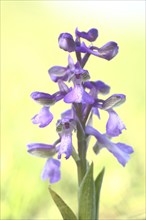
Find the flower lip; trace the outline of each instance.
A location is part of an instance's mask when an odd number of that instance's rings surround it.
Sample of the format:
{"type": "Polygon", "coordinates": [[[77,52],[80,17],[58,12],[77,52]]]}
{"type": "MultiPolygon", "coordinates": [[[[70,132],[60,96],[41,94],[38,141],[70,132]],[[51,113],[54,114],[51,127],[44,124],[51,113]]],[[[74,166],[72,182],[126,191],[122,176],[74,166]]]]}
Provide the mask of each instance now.
{"type": "Polygon", "coordinates": [[[114,137],[115,137],[121,134],[123,129],[127,129],[126,128],[124,124],[118,115],[115,111],[111,109],[112,110],[108,110],[109,116],[108,123],[107,121],[106,128],[106,132],[109,136],[114,137]]]}
{"type": "Polygon", "coordinates": [[[60,170],[60,161],[59,161],[55,159],[51,158],[47,160],[41,175],[42,179],[45,180],[49,178],[50,182],[51,183],[55,183],[59,181],[61,177],[60,170]]]}
{"type": "Polygon", "coordinates": [[[32,119],[32,123],[35,124],[39,124],[39,127],[42,128],[46,126],[53,120],[53,116],[51,112],[49,111],[49,107],[44,106],[40,111],[39,113],[35,115],[32,119]]]}

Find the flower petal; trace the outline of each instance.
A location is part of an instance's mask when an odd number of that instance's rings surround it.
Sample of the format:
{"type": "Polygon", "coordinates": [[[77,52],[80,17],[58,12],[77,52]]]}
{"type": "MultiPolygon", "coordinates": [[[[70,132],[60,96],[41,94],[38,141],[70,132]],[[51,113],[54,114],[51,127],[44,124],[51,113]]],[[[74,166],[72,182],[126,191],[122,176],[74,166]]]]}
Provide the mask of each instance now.
{"type": "Polygon", "coordinates": [[[75,86],[64,98],[64,102],[69,103],[74,103],[72,102],[78,103],[89,104],[93,104],[94,102],[94,100],[92,96],[91,96],[86,92],[85,91],[83,87],[81,86],[83,85],[75,85],[75,86]]]}
{"type": "Polygon", "coordinates": [[[32,119],[32,123],[35,124],[39,124],[40,129],[41,128],[46,126],[53,120],[53,116],[51,112],[50,112],[48,107],[43,107],[38,114],[35,115],[32,119]]]}
{"type": "Polygon", "coordinates": [[[27,145],[28,149],[28,153],[30,153],[32,155],[40,157],[47,158],[54,155],[56,152],[56,150],[54,146],[52,145],[45,144],[41,143],[31,143],[27,145]]]}
{"type": "Polygon", "coordinates": [[[106,125],[106,133],[110,136],[115,137],[113,136],[117,136],[121,134],[123,129],[127,129],[126,128],[124,124],[118,115],[114,110],[110,110],[109,112],[108,110],[109,116],[109,118],[106,125]]]}
{"type": "Polygon", "coordinates": [[[68,69],[64,67],[60,66],[55,66],[51,67],[48,71],[49,74],[51,79],[52,79],[52,81],[56,82],[60,79],[63,79],[61,80],[66,81],[68,78],[68,69]]]}
{"type": "Polygon", "coordinates": [[[40,104],[47,106],[53,105],[55,102],[54,96],[47,93],[41,92],[39,92],[35,91],[37,92],[32,92],[31,95],[32,100],[33,99],[40,104]]]}
{"type": "Polygon", "coordinates": [[[41,175],[42,179],[45,180],[48,178],[49,178],[50,182],[50,183],[54,183],[59,181],[61,177],[60,170],[60,161],[59,161],[55,159],[51,158],[47,160],[41,175]]]}
{"type": "Polygon", "coordinates": [[[102,107],[103,110],[108,110],[118,106],[122,104],[126,101],[126,96],[123,94],[114,94],[108,98],[103,102],[102,107]]]}

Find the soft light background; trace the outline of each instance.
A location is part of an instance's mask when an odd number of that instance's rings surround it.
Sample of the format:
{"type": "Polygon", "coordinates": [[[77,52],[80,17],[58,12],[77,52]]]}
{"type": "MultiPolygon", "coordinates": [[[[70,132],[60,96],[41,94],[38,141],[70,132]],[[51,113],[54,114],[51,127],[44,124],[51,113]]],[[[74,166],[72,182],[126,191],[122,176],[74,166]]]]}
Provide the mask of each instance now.
{"type": "MultiPolygon", "coordinates": [[[[121,219],[125,220],[130,219],[144,219],[145,213],[145,198],[144,194],[145,176],[145,62],[145,1],[37,1],[1,1],[1,98],[2,102],[1,115],[1,122],[2,126],[1,133],[1,166],[2,170],[1,175],[2,179],[1,196],[1,219],[6,220],[11,219],[15,220],[22,219],[54,219],[58,220],[62,219],[58,210],[52,200],[48,192],[48,182],[43,182],[40,178],[40,174],[46,160],[28,155],[26,151],[26,144],[30,142],[37,142],[52,143],[58,135],[55,132],[55,125],[60,113],[63,109],[63,105],[58,105],[51,110],[57,115],[51,125],[43,129],[31,124],[31,117],[39,111],[40,106],[30,99],[30,93],[33,91],[42,91],[50,93],[56,91],[57,87],[49,78],[47,71],[53,65],[67,66],[67,53],[59,49],[57,39],[61,32],[69,32],[73,34],[76,27],[80,30],[86,31],[92,27],[98,28],[99,32],[99,37],[94,45],[101,46],[111,40],[115,41],[119,44],[120,50],[116,58],[109,62],[96,57],[91,57],[86,67],[89,71],[93,80],[102,80],[111,86],[111,93],[123,93],[127,95],[127,102],[116,110],[126,125],[127,129],[117,140],[133,146],[135,152],[124,169],[110,153],[104,150],[97,156],[90,152],[88,161],[95,160],[95,176],[105,165],[106,171],[101,195],[100,214],[100,219],[121,219]]],[[[52,186],[76,212],[77,208],[77,187],[76,168],[72,159],[66,160],[62,158],[62,180],[58,183],[52,186]]],[[[101,121],[95,119],[94,124],[101,132],[105,132],[105,125],[107,118],[107,114],[103,112],[101,121]]]]}

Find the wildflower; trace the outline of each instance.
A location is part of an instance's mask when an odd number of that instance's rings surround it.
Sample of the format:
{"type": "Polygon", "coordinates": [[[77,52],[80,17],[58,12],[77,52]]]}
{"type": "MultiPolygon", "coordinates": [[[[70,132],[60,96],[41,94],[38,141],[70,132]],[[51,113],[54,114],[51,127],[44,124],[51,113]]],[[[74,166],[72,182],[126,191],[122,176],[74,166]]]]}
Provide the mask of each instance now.
{"type": "Polygon", "coordinates": [[[113,94],[113,95],[109,97],[109,98],[104,101],[103,100],[102,109],[107,111],[109,115],[109,118],[106,125],[106,133],[110,136],[115,137],[113,136],[117,136],[122,133],[122,130],[126,128],[124,124],[118,115],[113,109],[114,108],[120,105],[125,102],[126,98],[127,97],[123,94],[113,94]]]}
{"type": "Polygon", "coordinates": [[[57,151],[55,147],[56,146],[46,144],[38,143],[32,143],[27,145],[28,149],[28,153],[30,153],[32,155],[45,158],[48,158],[43,169],[41,176],[43,180],[45,180],[49,178],[50,182],[50,183],[54,183],[60,180],[61,176],[60,171],[60,161],[57,160],[51,157],[55,155],[57,151]]]}
{"type": "Polygon", "coordinates": [[[107,43],[106,44],[99,48],[95,46],[91,46],[87,47],[85,43],[83,41],[80,46],[76,47],[76,51],[79,52],[91,54],[101,58],[103,58],[107,60],[110,60],[116,56],[118,52],[118,47],[117,43],[116,43],[112,41],[111,41],[107,43]]]}
{"type": "MultiPolygon", "coordinates": [[[[66,159],[68,159],[72,156],[76,161],[80,161],[79,166],[84,166],[83,174],[86,169],[85,161],[81,161],[85,159],[88,148],[88,136],[94,136],[97,140],[93,149],[96,154],[104,147],[113,154],[124,167],[128,161],[133,150],[131,146],[121,143],[112,143],[111,138],[120,135],[123,129],[127,129],[115,110],[115,107],[119,106],[126,100],[126,96],[123,94],[114,94],[105,99],[101,99],[99,95],[106,96],[110,91],[110,86],[99,80],[94,81],[90,81],[90,74],[84,67],[90,55],[93,55],[107,60],[111,60],[117,55],[119,47],[116,42],[112,41],[105,44],[101,47],[94,46],[93,43],[87,46],[84,41],[94,42],[98,36],[98,29],[92,28],[86,32],[80,31],[76,27],[75,34],[75,41],[71,33],[61,33],[58,39],[59,47],[65,51],[69,52],[67,67],[57,65],[52,67],[48,71],[49,75],[52,81],[58,84],[58,91],[53,94],[50,94],[36,91],[31,94],[31,98],[38,103],[42,105],[41,111],[32,118],[32,122],[42,128],[50,124],[54,117],[50,110],[52,105],[54,105],[61,100],[67,104],[71,104],[69,109],[62,113],[61,114],[61,119],[56,122],[56,131],[58,134],[59,138],[53,145],[38,143],[33,143],[28,145],[28,152],[33,155],[48,158],[42,172],[42,179],[45,180],[49,178],[51,184],[60,180],[61,176],[60,171],[61,159],[64,154],[66,159]],[[106,134],[102,134],[91,126],[93,115],[94,114],[100,118],[100,111],[106,111],[109,115],[106,125],[106,134]],[[73,147],[72,138],[73,131],[77,131],[78,145],[78,155],[73,147]],[[70,54],[71,52],[75,52],[77,60],[74,63],[74,61],[70,54]],[[71,82],[73,86],[69,86],[71,82]],[[53,158],[57,155],[57,159],[53,158]]],[[[82,177],[79,181],[81,182],[82,177]]]]}
{"type": "Polygon", "coordinates": [[[79,28],[76,28],[75,33],[77,37],[80,37],[85,39],[91,42],[95,41],[97,39],[98,35],[98,30],[94,28],[91,29],[87,32],[81,32],[77,29],[79,28]]]}
{"type": "Polygon", "coordinates": [[[32,123],[35,124],[39,124],[39,127],[42,128],[47,126],[53,119],[53,115],[50,111],[50,106],[54,104],[58,101],[62,99],[64,96],[64,94],[60,92],[57,92],[52,95],[46,93],[40,92],[32,92],[31,95],[32,99],[39,103],[39,104],[43,105],[43,107],[38,114],[35,115],[32,119],[32,123]]]}

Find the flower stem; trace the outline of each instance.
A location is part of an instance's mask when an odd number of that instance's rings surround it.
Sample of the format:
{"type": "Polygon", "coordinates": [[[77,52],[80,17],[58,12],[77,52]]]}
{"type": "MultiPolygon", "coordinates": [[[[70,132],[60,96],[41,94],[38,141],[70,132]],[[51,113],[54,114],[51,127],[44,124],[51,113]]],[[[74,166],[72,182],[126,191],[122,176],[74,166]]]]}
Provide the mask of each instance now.
{"type": "Polygon", "coordinates": [[[86,139],[85,132],[84,133],[85,128],[82,117],[82,104],[80,103],[78,104],[74,104],[75,110],[76,110],[76,114],[78,118],[77,129],[77,138],[78,150],[78,154],[80,159],[77,163],[78,175],[78,184],[80,185],[86,173],[87,165],[86,157],[87,145],[86,139]]]}

